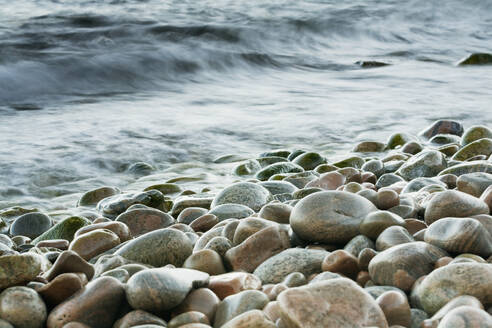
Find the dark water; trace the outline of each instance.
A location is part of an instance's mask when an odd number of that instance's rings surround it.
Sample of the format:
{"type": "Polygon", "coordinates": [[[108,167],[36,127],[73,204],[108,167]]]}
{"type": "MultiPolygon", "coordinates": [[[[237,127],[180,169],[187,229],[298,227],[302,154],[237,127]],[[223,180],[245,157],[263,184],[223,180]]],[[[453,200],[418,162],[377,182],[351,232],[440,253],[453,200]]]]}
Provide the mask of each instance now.
{"type": "Polygon", "coordinates": [[[456,62],[471,52],[492,52],[492,0],[460,1],[379,1],[375,0],[353,1],[250,1],[74,0],[0,0],[0,207],[31,204],[46,209],[62,209],[73,205],[78,193],[91,188],[108,184],[126,188],[139,188],[150,181],[163,181],[177,175],[197,175],[200,179],[192,188],[205,184],[218,185],[231,181],[230,165],[213,165],[210,160],[221,154],[232,153],[252,156],[266,149],[299,147],[319,150],[333,159],[358,140],[367,139],[383,140],[391,133],[397,131],[416,132],[435,118],[459,119],[467,126],[480,123],[492,125],[492,66],[456,67],[456,62]],[[137,182],[124,170],[135,161],[145,161],[157,167],[156,175],[137,182]],[[359,60],[378,60],[392,65],[365,70],[353,63],[359,60]]]}

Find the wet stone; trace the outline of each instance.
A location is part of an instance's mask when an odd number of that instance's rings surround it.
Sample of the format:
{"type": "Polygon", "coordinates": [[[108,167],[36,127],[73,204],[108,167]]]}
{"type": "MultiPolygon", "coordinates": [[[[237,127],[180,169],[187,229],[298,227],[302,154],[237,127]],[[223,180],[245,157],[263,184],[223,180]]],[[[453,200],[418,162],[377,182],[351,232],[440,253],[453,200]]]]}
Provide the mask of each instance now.
{"type": "Polygon", "coordinates": [[[132,235],[136,237],[144,234],[151,231],[159,229],[165,228],[171,225],[175,222],[174,218],[170,215],[161,211],[154,209],[148,208],[150,209],[136,209],[122,213],[114,220],[123,223],[128,226],[132,235]]]}
{"type": "MultiPolygon", "coordinates": [[[[47,317],[47,309],[45,304],[37,292],[30,288],[24,287],[9,287],[0,294],[0,318],[6,320],[15,327],[24,328],[41,328],[43,327],[47,317]]],[[[0,322],[0,328],[2,325],[0,320],[0,322]]]]}
{"type": "Polygon", "coordinates": [[[263,293],[259,291],[253,290],[246,290],[233,295],[227,297],[218,305],[217,310],[215,317],[214,324],[214,328],[218,328],[223,326],[226,323],[235,317],[250,310],[259,309],[263,309],[269,301],[268,297],[263,293]]]}
{"type": "Polygon", "coordinates": [[[182,313],[191,312],[198,312],[202,313],[208,318],[209,322],[213,322],[215,315],[216,310],[220,300],[214,292],[207,288],[200,288],[192,291],[187,295],[183,302],[178,306],[172,310],[172,316],[176,316],[182,313]]]}
{"type": "Polygon", "coordinates": [[[88,281],[87,277],[82,273],[64,273],[59,275],[52,280],[47,284],[36,290],[43,298],[48,306],[52,308],[64,301],[86,285],[88,281]]]}
{"type": "Polygon", "coordinates": [[[97,206],[98,211],[102,213],[105,217],[114,218],[124,212],[131,206],[137,204],[142,204],[151,207],[155,208],[159,208],[163,204],[164,200],[164,195],[160,191],[156,190],[149,190],[141,193],[125,194],[117,195],[105,198],[98,203],[97,206]]]}
{"type": "Polygon", "coordinates": [[[414,238],[410,234],[404,227],[398,225],[394,225],[387,228],[377,237],[375,245],[377,250],[380,251],[385,250],[397,245],[413,242],[414,238]]]}
{"type": "Polygon", "coordinates": [[[64,239],[70,241],[74,238],[75,232],[79,229],[87,225],[90,225],[92,222],[85,218],[76,216],[72,216],[61,221],[43,233],[32,241],[32,245],[38,243],[39,241],[57,239],[64,239]]]}
{"type": "Polygon", "coordinates": [[[360,226],[360,233],[374,240],[376,240],[381,233],[387,228],[391,226],[405,226],[405,221],[399,216],[391,212],[387,211],[375,211],[370,213],[361,221],[360,226]]]}
{"type": "Polygon", "coordinates": [[[461,140],[461,144],[464,146],[470,143],[483,138],[491,138],[492,140],[492,130],[491,130],[487,127],[479,125],[475,125],[467,129],[463,135],[461,140]]]}
{"type": "Polygon", "coordinates": [[[249,207],[245,205],[237,204],[223,204],[215,207],[208,212],[208,214],[212,214],[216,216],[220,220],[218,221],[223,221],[232,218],[240,219],[248,217],[254,214],[254,211],[249,207]]]}
{"type": "Polygon", "coordinates": [[[419,133],[419,135],[429,139],[438,134],[451,134],[455,135],[460,136],[462,135],[464,131],[463,127],[460,123],[456,121],[446,120],[437,120],[431,125],[419,133]]]}
{"type": "Polygon", "coordinates": [[[134,327],[139,325],[150,324],[166,327],[166,322],[162,319],[152,314],[142,310],[135,310],[128,313],[117,321],[115,323],[112,328],[129,328],[134,327]]]}
{"type": "Polygon", "coordinates": [[[318,166],[327,162],[325,157],[321,156],[319,153],[311,152],[306,152],[302,154],[301,154],[295,158],[292,162],[300,166],[305,170],[312,170],[314,169],[318,166]]]}
{"type": "Polygon", "coordinates": [[[0,256],[0,290],[8,287],[26,283],[32,280],[37,276],[48,270],[51,266],[51,264],[46,258],[41,255],[35,254],[31,252],[29,252],[22,254],[8,255],[0,256]]]}
{"type": "Polygon", "coordinates": [[[401,166],[396,173],[401,176],[406,180],[411,180],[420,177],[432,177],[436,175],[447,167],[447,164],[443,154],[438,151],[432,150],[428,150],[419,153],[415,155],[408,159],[406,163],[401,166]]]}
{"type": "Polygon", "coordinates": [[[85,192],[79,200],[77,205],[80,206],[90,206],[97,205],[98,202],[105,198],[113,196],[121,193],[121,192],[118,188],[114,187],[101,187],[85,192]]]}
{"type": "Polygon", "coordinates": [[[49,216],[42,213],[36,212],[25,214],[17,218],[12,224],[10,228],[10,234],[14,236],[17,235],[21,235],[26,236],[32,239],[37,237],[46,231],[52,226],[52,222],[49,216]]]}
{"type": "Polygon", "coordinates": [[[85,274],[88,280],[92,279],[94,275],[94,267],[88,263],[81,257],[76,253],[72,251],[63,251],[58,257],[53,265],[50,270],[46,272],[43,276],[46,280],[50,281],[60,274],[67,273],[74,273],[81,272],[85,274]]]}
{"type": "Polygon", "coordinates": [[[120,244],[120,240],[118,236],[110,230],[102,229],[98,229],[84,234],[76,238],[72,241],[70,245],[69,250],[73,251],[80,255],[83,259],[88,260],[120,244]]]}
{"type": "Polygon", "coordinates": [[[280,163],[275,163],[267,166],[257,172],[255,176],[258,180],[263,181],[267,180],[274,175],[278,174],[287,173],[296,173],[305,171],[301,166],[291,162],[278,162],[280,163]]]}
{"type": "Polygon", "coordinates": [[[453,155],[452,160],[463,161],[470,159],[475,156],[479,155],[483,155],[489,157],[492,153],[492,139],[488,138],[483,138],[472,142],[466,145],[453,155]]]}
{"type": "Polygon", "coordinates": [[[363,249],[368,248],[374,249],[375,245],[373,241],[369,238],[363,235],[358,235],[352,239],[345,245],[344,250],[356,257],[358,257],[360,253],[363,249]]]}
{"type": "Polygon", "coordinates": [[[273,198],[268,190],[260,185],[247,182],[240,182],[227,187],[217,194],[211,205],[212,209],[219,205],[226,204],[239,204],[247,206],[255,211],[259,211],[261,207],[270,201],[273,198]]]}

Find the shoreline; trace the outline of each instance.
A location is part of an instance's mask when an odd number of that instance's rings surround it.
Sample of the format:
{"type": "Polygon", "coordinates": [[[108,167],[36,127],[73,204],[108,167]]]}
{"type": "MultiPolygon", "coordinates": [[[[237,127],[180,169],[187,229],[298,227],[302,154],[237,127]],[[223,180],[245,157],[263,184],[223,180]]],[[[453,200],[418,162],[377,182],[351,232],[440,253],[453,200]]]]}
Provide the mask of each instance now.
{"type": "MultiPolygon", "coordinates": [[[[220,182],[227,187],[216,191],[208,185],[200,186],[200,194],[182,188],[178,183],[193,180],[190,176],[179,177],[129,193],[114,187],[102,187],[87,192],[78,200],[79,214],[58,221],[43,213],[22,208],[0,209],[0,327],[129,327],[143,324],[184,328],[225,327],[347,327],[360,326],[449,327],[459,316],[486,325],[492,322],[492,130],[483,126],[463,127],[459,122],[440,120],[415,135],[395,133],[384,142],[368,141],[357,143],[347,157],[332,163],[315,150],[272,150],[246,160],[235,155],[223,155],[213,163],[233,166],[233,178],[226,177],[220,182]]],[[[148,172],[144,162],[132,167],[137,174],[148,172]]]]}

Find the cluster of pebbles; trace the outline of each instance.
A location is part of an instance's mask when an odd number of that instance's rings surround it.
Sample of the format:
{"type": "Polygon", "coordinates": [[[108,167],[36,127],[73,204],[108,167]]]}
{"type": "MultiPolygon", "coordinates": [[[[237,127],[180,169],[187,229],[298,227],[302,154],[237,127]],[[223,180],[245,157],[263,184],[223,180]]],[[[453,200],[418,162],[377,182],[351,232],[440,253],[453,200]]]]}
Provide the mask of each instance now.
{"type": "MultiPolygon", "coordinates": [[[[416,136],[400,133],[392,135],[385,143],[373,141],[360,142],[345,159],[333,163],[317,152],[277,150],[261,154],[258,158],[236,163],[234,171],[239,181],[214,194],[183,192],[178,184],[168,183],[153,185],[138,193],[122,193],[118,188],[105,187],[89,191],[80,198],[78,206],[85,209],[85,215],[68,217],[55,224],[52,218],[40,212],[18,207],[0,210],[0,328],[86,328],[166,327],[173,328],[218,328],[405,327],[409,328],[492,327],[492,129],[476,125],[465,130],[459,122],[442,120],[436,122],[416,136]]],[[[219,157],[216,162],[237,161],[237,155],[219,157]]]]}

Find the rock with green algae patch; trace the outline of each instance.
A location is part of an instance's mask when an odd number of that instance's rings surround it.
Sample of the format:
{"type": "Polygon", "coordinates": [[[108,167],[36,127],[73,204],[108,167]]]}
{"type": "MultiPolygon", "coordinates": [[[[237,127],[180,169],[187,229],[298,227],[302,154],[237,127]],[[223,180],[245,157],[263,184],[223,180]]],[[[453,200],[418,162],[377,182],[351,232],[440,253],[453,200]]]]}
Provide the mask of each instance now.
{"type": "Polygon", "coordinates": [[[302,172],[305,170],[300,166],[291,162],[280,162],[269,165],[257,172],[256,178],[261,181],[266,181],[272,176],[276,174],[287,173],[293,173],[302,172]]]}
{"type": "Polygon", "coordinates": [[[448,174],[452,174],[457,176],[461,176],[461,175],[470,173],[479,172],[492,173],[492,162],[485,160],[479,160],[467,162],[449,167],[440,172],[437,176],[440,176],[448,174]]]}
{"type": "Polygon", "coordinates": [[[483,138],[472,142],[468,144],[462,148],[457,152],[456,152],[452,158],[454,160],[460,161],[464,161],[477,155],[484,155],[488,157],[492,154],[492,139],[487,138],[483,138]]]}
{"type": "Polygon", "coordinates": [[[319,153],[313,152],[306,152],[296,157],[292,162],[300,166],[305,170],[312,170],[316,168],[318,166],[327,162],[325,157],[321,156],[319,153]]]}
{"type": "Polygon", "coordinates": [[[460,66],[473,65],[492,65],[492,54],[486,53],[472,53],[458,62],[459,67],[460,66]]]}
{"type": "Polygon", "coordinates": [[[86,226],[91,224],[91,221],[83,217],[77,216],[73,216],[63,220],[55,225],[32,241],[32,245],[44,240],[49,240],[62,239],[72,241],[74,237],[75,232],[82,227],[86,226]]]}
{"type": "Polygon", "coordinates": [[[476,125],[467,129],[463,135],[461,140],[461,144],[464,146],[474,141],[484,138],[488,138],[492,139],[492,130],[482,125],[476,125]]]}
{"type": "Polygon", "coordinates": [[[101,187],[86,192],[82,196],[78,202],[77,206],[86,206],[97,205],[98,202],[105,198],[116,195],[121,193],[121,192],[118,188],[114,187],[101,187]]]}
{"type": "Polygon", "coordinates": [[[365,161],[364,159],[358,156],[354,156],[350,157],[331,164],[339,168],[351,167],[359,169],[364,165],[365,161]]]}

